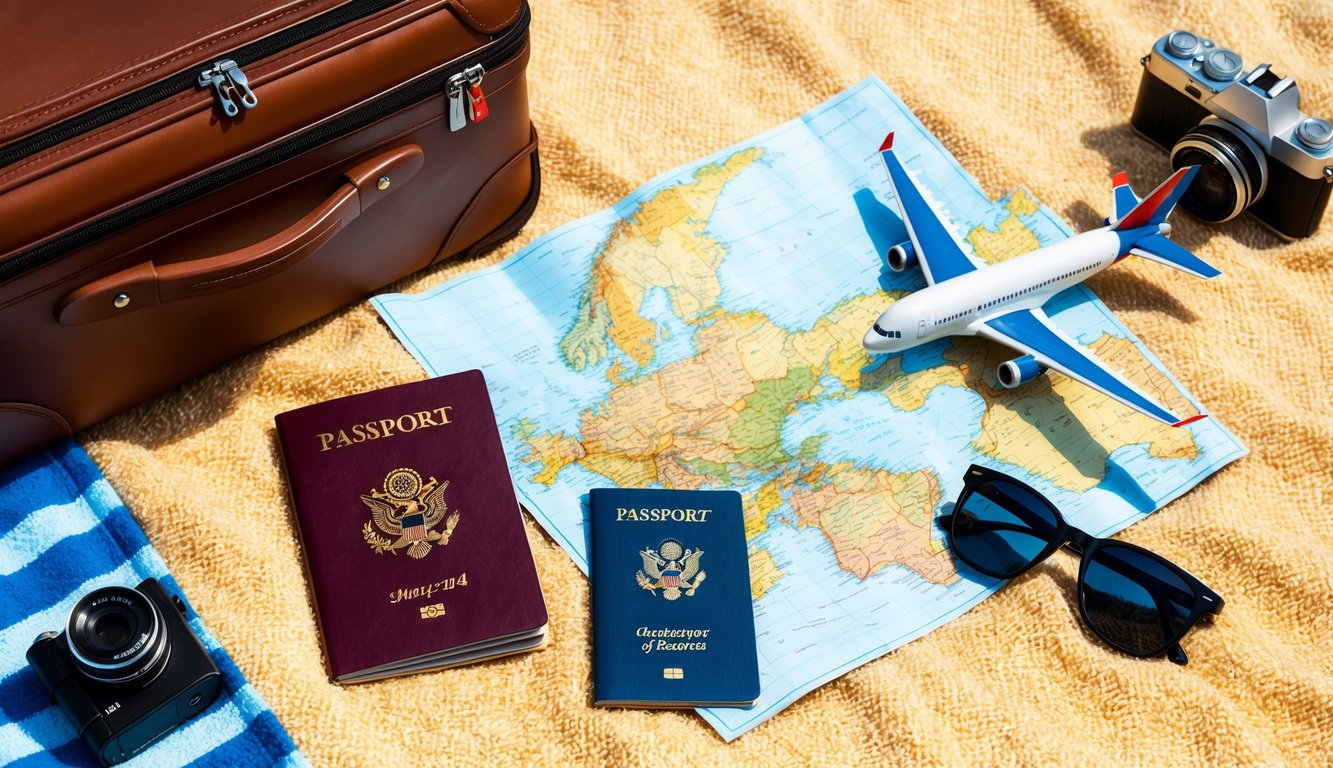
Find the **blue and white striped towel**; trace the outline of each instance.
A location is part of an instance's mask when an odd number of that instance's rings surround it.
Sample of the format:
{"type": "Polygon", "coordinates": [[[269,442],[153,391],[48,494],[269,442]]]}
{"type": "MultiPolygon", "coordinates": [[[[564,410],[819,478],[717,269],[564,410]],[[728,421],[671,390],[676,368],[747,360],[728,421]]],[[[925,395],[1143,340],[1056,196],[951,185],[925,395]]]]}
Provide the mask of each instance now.
{"type": "MultiPolygon", "coordinates": [[[[45,766],[98,764],[61,712],[53,706],[25,659],[26,650],[38,633],[47,630],[62,631],[68,613],[78,598],[94,588],[110,585],[134,586],[147,577],[156,577],[168,592],[185,597],[145,535],[93,463],[76,442],[67,441],[0,473],[0,765],[45,766]]],[[[189,623],[224,676],[223,695],[203,714],[186,723],[126,765],[308,766],[279,722],[192,609],[189,623]]]]}

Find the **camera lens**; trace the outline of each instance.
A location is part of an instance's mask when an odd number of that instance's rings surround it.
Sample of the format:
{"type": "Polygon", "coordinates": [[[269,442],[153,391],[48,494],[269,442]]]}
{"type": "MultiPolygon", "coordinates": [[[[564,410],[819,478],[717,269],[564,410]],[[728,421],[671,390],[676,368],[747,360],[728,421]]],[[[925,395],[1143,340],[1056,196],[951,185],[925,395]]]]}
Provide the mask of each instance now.
{"type": "Polygon", "coordinates": [[[1238,129],[1219,119],[1211,118],[1202,122],[1182,137],[1171,150],[1171,162],[1174,169],[1195,165],[1202,167],[1181,200],[1182,207],[1198,219],[1211,222],[1224,222],[1236,217],[1262,196],[1266,188],[1267,176],[1266,156],[1251,139],[1238,129]]]}
{"type": "Polygon", "coordinates": [[[123,645],[130,635],[130,623],[126,617],[118,613],[109,613],[99,618],[91,629],[101,643],[109,647],[117,647],[123,645]]]}
{"type": "Polygon", "coordinates": [[[146,596],[134,589],[123,587],[107,587],[90,592],[78,601],[71,612],[66,630],[66,638],[76,667],[87,677],[98,682],[120,685],[133,684],[141,685],[151,681],[165,667],[169,652],[168,638],[158,609],[146,596]]]}

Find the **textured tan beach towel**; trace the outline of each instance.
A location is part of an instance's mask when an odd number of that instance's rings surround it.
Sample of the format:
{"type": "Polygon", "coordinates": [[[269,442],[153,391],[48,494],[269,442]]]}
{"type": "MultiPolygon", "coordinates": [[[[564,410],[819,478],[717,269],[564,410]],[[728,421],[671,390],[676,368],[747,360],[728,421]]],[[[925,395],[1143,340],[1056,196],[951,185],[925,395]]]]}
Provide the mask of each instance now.
{"type": "MultiPolygon", "coordinates": [[[[553,644],[537,655],[350,688],[327,683],[274,437],[273,414],[305,404],[425,376],[365,303],[361,303],[90,431],[82,437],[214,632],[316,765],[636,765],[684,768],[719,765],[1331,765],[1333,726],[1333,491],[1333,407],[1330,402],[1333,220],[1314,238],[1286,245],[1248,218],[1214,227],[1177,215],[1174,237],[1225,273],[1207,282],[1142,260],[1129,260],[1091,279],[1090,286],[1253,453],[1121,536],[1178,562],[1226,598],[1220,622],[1187,637],[1188,667],[1129,658],[1094,640],[1077,620],[1074,558],[1059,555],[949,625],[812,693],[768,723],[729,745],[692,712],[618,711],[592,708],[588,583],[570,560],[530,519],[526,522],[550,608],[553,644]]],[[[1327,2],[1260,0],[1221,2],[779,2],[771,0],[584,2],[534,0],[530,101],[542,141],[544,193],[533,221],[518,239],[480,261],[447,265],[391,287],[416,292],[509,255],[543,231],[611,204],[656,174],[788,121],[871,73],[884,79],[995,198],[1021,184],[1080,230],[1098,226],[1110,205],[1110,174],[1124,168],[1142,194],[1169,172],[1167,157],[1127,127],[1144,55],[1159,36],[1178,26],[1205,33],[1299,81],[1306,112],[1333,117],[1333,7],[1327,2]]]]}

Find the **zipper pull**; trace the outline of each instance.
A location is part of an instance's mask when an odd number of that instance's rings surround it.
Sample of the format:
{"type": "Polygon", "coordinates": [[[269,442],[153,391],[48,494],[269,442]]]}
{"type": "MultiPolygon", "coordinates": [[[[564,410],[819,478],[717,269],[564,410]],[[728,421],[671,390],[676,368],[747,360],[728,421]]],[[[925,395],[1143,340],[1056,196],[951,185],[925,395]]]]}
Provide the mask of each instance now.
{"type": "Polygon", "coordinates": [[[203,89],[212,88],[216,99],[224,113],[230,117],[238,114],[239,109],[231,97],[232,89],[225,76],[215,66],[200,72],[198,79],[198,87],[203,89]]]}
{"type": "Polygon", "coordinates": [[[239,92],[241,105],[247,109],[252,109],[256,106],[258,101],[257,96],[249,86],[247,77],[240,67],[233,62],[228,62],[232,64],[226,71],[226,75],[237,92],[239,92]]]}
{"type": "Polygon", "coordinates": [[[218,60],[200,72],[197,82],[199,88],[212,88],[219,104],[226,116],[233,117],[239,114],[241,107],[251,109],[257,105],[257,97],[248,84],[248,78],[233,59],[218,60]]]}
{"type": "Polygon", "coordinates": [[[449,103],[449,128],[453,133],[467,126],[467,111],[468,99],[465,98],[463,88],[469,84],[466,75],[458,74],[451,77],[447,83],[447,91],[449,103]]]}
{"type": "Polygon", "coordinates": [[[484,93],[481,88],[481,83],[486,71],[480,64],[468,69],[464,73],[468,78],[470,87],[468,92],[469,100],[469,112],[471,113],[473,122],[479,122],[485,119],[489,114],[489,110],[484,93]]]}
{"type": "Polygon", "coordinates": [[[480,122],[488,117],[489,111],[485,95],[481,88],[481,83],[486,71],[481,65],[475,65],[452,77],[446,82],[449,102],[449,129],[455,132],[467,126],[468,122],[480,122]]]}

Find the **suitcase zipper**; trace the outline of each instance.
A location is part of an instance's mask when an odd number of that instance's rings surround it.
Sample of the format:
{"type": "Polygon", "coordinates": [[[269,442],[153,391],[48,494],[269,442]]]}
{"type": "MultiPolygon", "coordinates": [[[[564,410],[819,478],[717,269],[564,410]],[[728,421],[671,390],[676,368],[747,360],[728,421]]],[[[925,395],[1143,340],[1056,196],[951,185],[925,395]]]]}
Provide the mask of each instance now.
{"type": "Polygon", "coordinates": [[[227,116],[233,117],[240,112],[237,102],[247,110],[257,106],[258,99],[248,85],[248,78],[233,59],[224,59],[215,62],[199,74],[197,80],[198,87],[203,89],[212,88],[220,107],[227,116]]]}
{"type": "Polygon", "coordinates": [[[480,122],[489,115],[489,109],[480,86],[486,70],[480,65],[475,65],[450,78],[447,84],[447,91],[449,99],[449,114],[450,130],[455,132],[465,127],[470,122],[480,122]]]}
{"type": "MultiPolygon", "coordinates": [[[[33,135],[0,147],[0,168],[139,111],[175,95],[202,87],[201,80],[211,67],[202,71],[196,68],[175,75],[71,118],[33,135]]],[[[231,62],[238,73],[242,67],[349,24],[396,4],[402,0],[353,0],[348,3],[289,28],[265,37],[236,50],[214,63],[213,68],[225,62],[231,62]]],[[[225,112],[226,104],[220,91],[215,91],[225,112]]],[[[238,113],[226,111],[230,117],[238,113]]]]}
{"type": "Polygon", "coordinates": [[[484,119],[489,112],[479,85],[487,67],[494,68],[520,51],[526,40],[531,11],[524,2],[519,18],[506,32],[483,49],[463,59],[460,63],[428,73],[393,89],[362,106],[313,126],[279,143],[120,211],[104,217],[37,247],[18,253],[0,263],[0,284],[54,260],[63,254],[197,197],[210,193],[257,171],[287,160],[323,143],[364,127],[385,116],[444,92],[460,76],[468,81],[468,108],[473,123],[484,119]]]}

